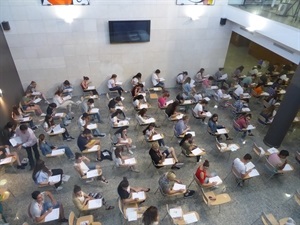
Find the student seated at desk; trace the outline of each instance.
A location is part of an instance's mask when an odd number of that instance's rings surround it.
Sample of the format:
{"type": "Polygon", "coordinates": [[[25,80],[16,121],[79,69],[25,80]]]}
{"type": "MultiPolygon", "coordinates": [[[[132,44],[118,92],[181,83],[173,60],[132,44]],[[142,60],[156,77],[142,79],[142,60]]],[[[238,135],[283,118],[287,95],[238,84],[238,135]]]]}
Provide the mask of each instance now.
{"type": "Polygon", "coordinates": [[[211,182],[210,183],[209,178],[214,176],[208,172],[209,166],[210,164],[208,160],[205,160],[203,164],[200,165],[196,171],[195,175],[201,184],[202,187],[208,188],[213,187],[217,185],[217,182],[211,182]]]}
{"type": "MultiPolygon", "coordinates": [[[[156,125],[155,123],[150,123],[144,131],[143,129],[143,134],[145,135],[147,140],[151,141],[154,135],[159,134],[155,129],[156,125]]],[[[162,138],[155,141],[157,141],[159,145],[159,146],[163,146],[163,147],[165,146],[164,139],[162,138]]]]}
{"type": "MultiPolygon", "coordinates": [[[[81,177],[85,177],[86,176],[88,171],[97,169],[100,175],[96,178],[99,180],[103,183],[106,184],[108,184],[108,182],[104,176],[102,174],[101,166],[99,165],[92,164],[90,163],[90,159],[80,153],[76,152],[75,155],[75,160],[74,167],[81,177]],[[88,162],[89,164],[88,166],[85,162],[88,162]]],[[[91,179],[87,181],[91,181],[90,182],[94,180],[92,177],[91,179]]],[[[99,161],[98,159],[97,161],[99,161]]]]}
{"type": "MultiPolygon", "coordinates": [[[[138,84],[136,85],[131,89],[131,93],[132,97],[138,96],[138,95],[143,93],[143,91],[144,85],[142,84],[138,84]]],[[[146,101],[146,98],[145,99],[146,101]]]]}
{"type": "Polygon", "coordinates": [[[56,200],[55,199],[51,193],[52,192],[46,191],[42,192],[38,191],[34,191],[31,195],[34,200],[34,201],[30,203],[29,210],[30,217],[34,220],[35,223],[41,223],[45,221],[46,216],[50,214],[51,213],[53,209],[59,208],[59,222],[63,223],[67,223],[69,221],[65,218],[64,213],[64,209],[62,203],[56,200]],[[46,197],[48,197],[50,201],[46,201],[46,197]]]}
{"type": "Polygon", "coordinates": [[[120,128],[114,133],[118,139],[118,144],[125,145],[127,148],[129,153],[132,154],[133,154],[132,149],[134,149],[137,147],[134,145],[132,145],[132,139],[128,137],[128,133],[127,132],[128,126],[125,126],[120,128]]]}
{"type": "Polygon", "coordinates": [[[171,171],[164,173],[159,179],[158,184],[159,182],[159,186],[163,193],[170,196],[178,194],[180,194],[180,193],[184,195],[184,197],[190,197],[194,195],[195,193],[195,191],[194,190],[184,189],[174,190],[173,187],[175,183],[182,184],[182,182],[178,179],[173,171],[171,171]]]}
{"type": "Polygon", "coordinates": [[[103,196],[100,192],[95,193],[91,193],[87,194],[86,193],[82,191],[81,187],[77,185],[74,185],[72,199],[75,206],[75,207],[81,211],[82,211],[85,209],[87,209],[88,202],[91,200],[98,199],[102,199],[102,203],[105,207],[106,210],[111,210],[115,207],[108,205],[103,196]]]}
{"type": "Polygon", "coordinates": [[[68,113],[68,114],[72,114],[72,105],[78,105],[76,104],[71,100],[69,99],[64,99],[62,94],[63,94],[62,90],[57,90],[54,95],[53,100],[53,101],[57,106],[57,108],[64,109],[66,109],[68,113]]]}
{"type": "Polygon", "coordinates": [[[152,117],[149,116],[145,113],[147,113],[147,109],[145,108],[142,109],[137,112],[137,118],[140,122],[141,123],[146,124],[150,122],[147,122],[151,119],[152,120],[154,119],[155,122],[155,119],[152,117]]]}
{"type": "Polygon", "coordinates": [[[167,107],[166,102],[167,104],[168,99],[170,96],[169,92],[168,91],[164,91],[160,97],[158,99],[158,107],[161,108],[165,108],[167,107]]]}
{"type": "Polygon", "coordinates": [[[71,84],[68,80],[65,80],[62,84],[61,89],[63,92],[63,96],[68,96],[68,95],[72,97],[73,93],[73,88],[71,84]]]}
{"type": "Polygon", "coordinates": [[[252,130],[247,130],[247,128],[250,124],[250,119],[251,121],[252,115],[250,114],[246,114],[241,116],[235,121],[238,126],[239,129],[244,131],[242,137],[243,138],[245,138],[247,134],[247,131],[249,136],[254,136],[251,131],[252,130]]]}
{"type": "Polygon", "coordinates": [[[133,104],[136,110],[137,109],[141,109],[141,105],[144,104],[147,104],[148,107],[148,105],[149,104],[145,103],[144,98],[144,96],[142,95],[138,95],[134,97],[133,98],[133,104]]]}
{"type": "Polygon", "coordinates": [[[36,184],[45,186],[49,185],[54,187],[57,191],[63,189],[63,187],[61,187],[62,181],[63,170],[61,169],[51,169],[51,170],[47,168],[44,161],[40,159],[38,160],[37,160],[36,164],[33,170],[32,177],[32,178],[36,184]],[[55,183],[50,181],[49,182],[49,178],[52,176],[56,176],[57,175],[61,176],[60,177],[59,181],[55,183]]]}
{"type": "Polygon", "coordinates": [[[268,158],[269,163],[274,166],[277,170],[282,170],[288,162],[287,159],[288,155],[289,157],[289,152],[286,150],[282,150],[278,153],[272,153],[268,158]]]}
{"type": "Polygon", "coordinates": [[[36,130],[37,128],[37,126],[35,126],[31,117],[29,116],[25,116],[22,111],[20,107],[15,105],[14,107],[13,105],[12,112],[12,116],[13,120],[17,121],[15,122],[21,122],[19,123],[23,122],[24,117],[25,118],[29,118],[29,121],[25,121],[28,122],[30,127],[32,130],[36,130]]]}
{"type": "Polygon", "coordinates": [[[64,152],[66,156],[67,156],[69,160],[73,160],[75,159],[74,155],[72,151],[69,147],[65,145],[59,146],[55,146],[49,143],[45,140],[45,136],[44,134],[40,134],[39,137],[39,146],[41,151],[44,156],[51,155],[53,151],[57,150],[58,149],[64,149],[64,152]]]}
{"type": "Polygon", "coordinates": [[[34,98],[32,98],[32,95],[30,91],[26,92],[25,91],[25,96],[23,96],[21,102],[22,108],[24,111],[29,110],[34,110],[37,115],[39,116],[43,113],[39,105],[35,104],[34,102],[34,98]]]}
{"type": "MultiPolygon", "coordinates": [[[[192,152],[196,147],[197,149],[197,145],[195,145],[192,135],[193,134],[187,133],[189,134],[186,134],[180,142],[179,144],[184,152],[186,156],[194,156],[192,152]]],[[[196,157],[196,162],[199,162],[201,158],[200,154],[199,156],[198,154],[196,157]]]]}
{"type": "Polygon", "coordinates": [[[258,84],[254,87],[252,89],[252,95],[255,97],[260,97],[260,96],[263,92],[263,83],[260,83],[258,84]]]}
{"type": "Polygon", "coordinates": [[[158,211],[157,207],[153,206],[149,206],[151,207],[148,207],[144,213],[143,212],[142,221],[143,225],[158,225],[159,223],[159,218],[158,211]]]}
{"type": "Polygon", "coordinates": [[[184,84],[185,79],[188,77],[188,72],[186,71],[184,71],[180,73],[176,76],[176,83],[178,84],[182,84],[180,85],[184,84]]]}
{"type": "Polygon", "coordinates": [[[111,78],[109,79],[107,84],[108,88],[111,91],[113,91],[117,90],[119,95],[121,96],[124,91],[122,87],[118,85],[116,79],[117,79],[117,75],[116,74],[112,74],[111,78]]]}
{"type": "MultiPolygon", "coordinates": [[[[216,136],[219,139],[217,140],[222,140],[221,135],[217,133],[217,129],[221,129],[226,128],[222,125],[219,125],[218,122],[218,114],[213,114],[211,118],[208,121],[208,126],[212,134],[216,136]]],[[[224,135],[226,138],[226,140],[231,140],[233,139],[229,137],[227,133],[224,134],[224,135]]]]}
{"type": "Polygon", "coordinates": [[[23,167],[19,159],[19,157],[17,153],[18,152],[9,152],[9,146],[7,145],[2,145],[4,146],[0,146],[0,161],[4,159],[10,157],[14,157],[12,158],[16,159],[17,165],[17,169],[25,169],[24,165],[23,167]]]}
{"type": "Polygon", "coordinates": [[[51,115],[54,119],[57,118],[62,119],[62,121],[65,127],[66,126],[70,124],[72,119],[74,118],[70,112],[67,114],[65,115],[67,116],[59,117],[55,116],[57,107],[56,103],[50,103],[47,108],[46,113],[46,115],[51,115]]]}
{"type": "Polygon", "coordinates": [[[190,130],[190,126],[188,126],[189,118],[189,116],[185,115],[181,119],[176,122],[175,127],[174,126],[176,136],[178,137],[183,135],[190,130]]]}
{"type": "Polygon", "coordinates": [[[202,68],[195,74],[194,78],[195,82],[199,83],[203,81],[202,80],[204,79],[204,72],[205,70],[206,69],[202,68]]]}
{"type": "Polygon", "coordinates": [[[204,78],[202,82],[202,87],[204,91],[206,96],[210,97],[214,95],[215,93],[215,91],[211,89],[212,84],[214,80],[215,79],[211,76],[207,77],[209,78],[204,78]]]}
{"type": "Polygon", "coordinates": [[[208,111],[204,108],[207,106],[208,102],[204,99],[203,100],[199,100],[201,101],[197,103],[197,104],[193,109],[193,111],[195,115],[196,116],[200,118],[201,118],[202,122],[202,123],[207,124],[205,121],[206,117],[205,113],[208,111]]]}
{"type": "Polygon", "coordinates": [[[163,90],[165,85],[160,79],[159,76],[161,72],[158,68],[152,75],[151,80],[154,88],[155,87],[161,87],[163,90]]]}
{"type": "Polygon", "coordinates": [[[131,171],[139,173],[140,172],[136,169],[135,164],[126,164],[125,161],[126,159],[130,159],[129,157],[121,155],[124,150],[125,149],[121,146],[117,146],[116,149],[115,149],[113,154],[115,154],[114,159],[115,163],[117,167],[126,167],[131,169],[131,171]]]}
{"type": "MultiPolygon", "coordinates": [[[[240,176],[241,179],[243,179],[247,177],[248,175],[252,170],[253,169],[246,170],[246,164],[250,162],[252,158],[252,156],[248,153],[244,155],[243,158],[236,158],[233,162],[233,166],[236,171],[237,171],[240,176]]],[[[239,183],[240,186],[243,186],[244,179],[243,182],[239,183]]]]}
{"type": "Polygon", "coordinates": [[[83,82],[82,80],[81,85],[83,92],[91,92],[92,95],[99,95],[97,91],[95,89],[91,90],[87,89],[89,88],[89,84],[91,84],[91,80],[90,82],[89,77],[85,76],[83,76],[83,82]]]}
{"type": "Polygon", "coordinates": [[[266,108],[263,110],[262,111],[259,115],[264,118],[264,121],[261,122],[268,124],[272,123],[273,120],[276,114],[276,106],[274,105],[272,105],[270,106],[267,108],[266,108]]]}
{"type": "Polygon", "coordinates": [[[238,67],[237,67],[233,73],[233,78],[235,79],[239,79],[242,74],[243,70],[244,70],[244,66],[242,65],[238,67]]]}
{"type": "Polygon", "coordinates": [[[196,91],[194,87],[192,87],[191,83],[191,79],[192,78],[188,77],[184,80],[182,87],[185,100],[186,99],[193,99],[193,95],[197,92],[196,91]]]}
{"type": "Polygon", "coordinates": [[[125,117],[124,112],[120,109],[115,110],[111,115],[110,114],[111,122],[113,127],[117,127],[118,126],[120,121],[125,120],[129,121],[131,119],[127,117],[125,117]],[[123,119],[120,118],[120,115],[123,115],[123,119]]]}
{"type": "MultiPolygon", "coordinates": [[[[53,132],[53,128],[57,125],[54,122],[53,117],[50,115],[46,115],[45,118],[43,125],[44,130],[49,134],[52,134],[53,132]]],[[[74,139],[68,132],[66,128],[62,122],[60,125],[63,130],[64,128],[64,132],[62,133],[63,139],[63,140],[72,141],[70,140],[74,139]]]]}
{"type": "MultiPolygon", "coordinates": [[[[122,101],[122,98],[120,96],[116,96],[118,97],[113,98],[109,101],[108,106],[110,113],[112,113],[116,111],[116,107],[122,107],[124,108],[122,101]]],[[[123,111],[123,113],[125,119],[125,115],[123,111]]]]}
{"type": "MultiPolygon", "coordinates": [[[[89,125],[92,125],[90,117],[88,113],[83,113],[82,116],[79,117],[78,121],[78,125],[81,131],[82,130],[87,129],[89,125]]],[[[105,137],[106,135],[105,133],[101,133],[99,129],[96,127],[95,129],[91,129],[92,132],[94,137],[105,137]]]]}
{"type": "Polygon", "coordinates": [[[15,135],[15,132],[17,125],[15,122],[13,122],[10,121],[6,123],[2,130],[2,143],[5,145],[12,146],[12,145],[9,140],[15,135]]]}
{"type": "Polygon", "coordinates": [[[180,169],[180,167],[184,164],[179,162],[176,155],[175,149],[171,147],[167,147],[163,152],[160,151],[160,147],[157,142],[153,142],[152,145],[151,149],[149,150],[149,154],[151,158],[151,159],[157,168],[158,168],[162,167],[165,160],[165,159],[169,157],[174,159],[175,163],[171,168],[174,169],[180,169]]]}
{"type": "Polygon", "coordinates": [[[40,92],[36,89],[37,85],[38,84],[34,81],[31,81],[30,85],[27,87],[25,92],[29,92],[32,93],[36,92],[37,93],[38,91],[39,95],[36,96],[41,96],[44,100],[46,104],[50,104],[49,103],[46,98],[44,94],[41,92],[40,92]]]}
{"type": "Polygon", "coordinates": [[[84,113],[87,113],[91,115],[93,120],[96,119],[97,119],[98,124],[99,123],[103,123],[103,121],[101,119],[100,113],[100,109],[96,108],[95,107],[94,103],[94,99],[91,98],[91,99],[86,100],[82,102],[82,109],[84,113]],[[97,111],[93,112],[93,110],[94,109],[97,111]]]}
{"type": "MultiPolygon", "coordinates": [[[[84,129],[82,133],[78,136],[77,143],[77,145],[80,151],[83,151],[91,148],[95,145],[100,145],[100,140],[95,139],[93,138],[91,130],[87,129],[84,129]]],[[[102,161],[101,158],[101,151],[100,148],[97,152],[97,156],[96,161],[102,161]]]]}
{"type": "Polygon", "coordinates": [[[120,198],[123,204],[123,206],[127,204],[134,203],[142,202],[141,201],[141,200],[132,198],[132,194],[135,192],[141,192],[141,191],[145,192],[149,192],[150,190],[150,188],[136,187],[131,186],[128,181],[126,177],[123,177],[123,179],[118,186],[117,191],[120,198]]]}
{"type": "Polygon", "coordinates": [[[176,119],[177,116],[181,114],[182,113],[177,112],[176,109],[177,111],[177,106],[179,106],[179,102],[178,101],[174,101],[174,102],[170,104],[166,107],[165,112],[169,118],[174,119],[176,119]]]}
{"type": "Polygon", "coordinates": [[[243,94],[245,89],[249,87],[247,86],[249,85],[245,84],[242,86],[239,84],[237,84],[237,86],[233,93],[235,95],[232,95],[236,98],[234,99],[240,99],[241,95],[243,94]]]}
{"type": "Polygon", "coordinates": [[[131,82],[131,83],[133,87],[137,85],[138,84],[143,84],[142,80],[141,82],[142,74],[140,72],[136,74],[136,75],[132,77],[131,82]]]}
{"type": "Polygon", "coordinates": [[[243,112],[243,108],[248,108],[248,104],[245,100],[239,99],[235,101],[232,105],[233,109],[233,113],[236,114],[238,114],[243,112]]]}

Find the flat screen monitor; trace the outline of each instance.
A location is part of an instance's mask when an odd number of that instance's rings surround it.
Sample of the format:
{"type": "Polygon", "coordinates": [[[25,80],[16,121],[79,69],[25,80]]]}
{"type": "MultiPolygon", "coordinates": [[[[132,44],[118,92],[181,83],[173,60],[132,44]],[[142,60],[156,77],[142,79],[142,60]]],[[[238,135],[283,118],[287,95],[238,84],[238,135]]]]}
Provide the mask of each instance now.
{"type": "Polygon", "coordinates": [[[150,33],[151,21],[149,20],[131,20],[129,21],[109,21],[109,29],[110,43],[128,43],[145,42],[149,42],[150,40],[150,33]]]}

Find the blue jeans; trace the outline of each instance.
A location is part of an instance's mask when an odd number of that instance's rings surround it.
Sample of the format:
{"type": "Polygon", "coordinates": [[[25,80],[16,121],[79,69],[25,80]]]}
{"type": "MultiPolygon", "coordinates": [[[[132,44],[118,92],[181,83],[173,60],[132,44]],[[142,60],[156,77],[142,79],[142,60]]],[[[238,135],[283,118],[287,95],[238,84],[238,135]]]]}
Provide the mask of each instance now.
{"type": "Polygon", "coordinates": [[[41,212],[41,216],[48,210],[51,208],[55,209],[53,208],[59,208],[61,204],[61,203],[57,201],[58,202],[54,205],[53,206],[52,202],[44,202],[43,204],[43,208],[41,212]]]}
{"type": "Polygon", "coordinates": [[[90,115],[95,119],[95,117],[100,124],[101,118],[100,117],[100,113],[95,113],[90,115]]]}
{"type": "Polygon", "coordinates": [[[64,145],[62,146],[60,146],[56,148],[60,149],[64,148],[65,150],[65,154],[69,159],[73,157],[74,157],[74,155],[70,148],[68,146],[64,145]]]}

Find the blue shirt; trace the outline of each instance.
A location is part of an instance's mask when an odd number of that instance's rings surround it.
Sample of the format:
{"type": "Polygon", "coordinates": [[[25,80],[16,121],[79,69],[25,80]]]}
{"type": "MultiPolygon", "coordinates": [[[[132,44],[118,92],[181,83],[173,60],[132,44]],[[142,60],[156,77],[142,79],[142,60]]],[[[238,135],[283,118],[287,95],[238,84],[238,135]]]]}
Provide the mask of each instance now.
{"type": "Polygon", "coordinates": [[[77,144],[80,151],[82,151],[86,149],[86,145],[88,144],[88,139],[85,137],[81,135],[80,134],[77,140],[77,144]]]}

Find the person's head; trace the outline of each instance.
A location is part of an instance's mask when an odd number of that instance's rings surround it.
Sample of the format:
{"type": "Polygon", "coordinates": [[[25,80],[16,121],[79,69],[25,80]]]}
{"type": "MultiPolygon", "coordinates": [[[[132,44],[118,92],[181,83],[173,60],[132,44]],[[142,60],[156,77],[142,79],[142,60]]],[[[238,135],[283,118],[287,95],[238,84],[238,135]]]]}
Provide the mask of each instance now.
{"type": "Polygon", "coordinates": [[[176,179],[176,174],[172,171],[168,171],[170,172],[167,172],[166,176],[169,181],[175,181],[176,179]]]}
{"type": "Polygon", "coordinates": [[[156,74],[160,74],[161,71],[158,69],[156,70],[155,71],[156,74]]]}
{"type": "Polygon", "coordinates": [[[175,108],[180,104],[179,101],[173,101],[175,102],[171,103],[172,107],[175,108]]]}
{"type": "Polygon", "coordinates": [[[29,97],[33,95],[32,94],[30,90],[29,90],[25,92],[25,96],[29,97]]]}
{"type": "Polygon", "coordinates": [[[42,201],[44,200],[42,195],[40,191],[34,191],[34,193],[33,191],[31,195],[34,200],[40,203],[40,202],[44,202],[42,201]]]}
{"type": "Polygon", "coordinates": [[[75,155],[75,160],[80,161],[82,160],[82,153],[78,152],[76,152],[75,155]]]}
{"type": "Polygon", "coordinates": [[[140,72],[138,73],[134,76],[134,78],[141,79],[142,75],[140,72]]]}
{"type": "Polygon", "coordinates": [[[168,98],[170,95],[168,91],[164,91],[162,96],[168,98]]]}
{"type": "Polygon", "coordinates": [[[236,69],[240,70],[241,73],[244,69],[244,66],[242,65],[240,66],[236,69]]]}
{"type": "Polygon", "coordinates": [[[5,126],[4,125],[4,129],[11,130],[13,130],[15,126],[16,125],[12,122],[7,122],[5,126]]]}
{"type": "Polygon", "coordinates": [[[34,81],[31,81],[30,85],[35,88],[37,85],[38,84],[34,81]]]}
{"type": "Polygon", "coordinates": [[[187,122],[188,124],[189,118],[189,116],[188,115],[184,115],[182,118],[182,119],[186,125],[187,122]]]}
{"type": "Polygon", "coordinates": [[[227,91],[229,89],[225,86],[222,86],[221,89],[223,91],[227,91]]]}
{"type": "Polygon", "coordinates": [[[146,114],[147,110],[146,108],[142,108],[138,113],[138,115],[142,116],[142,117],[146,114]]]}
{"type": "Polygon", "coordinates": [[[209,161],[207,160],[205,160],[203,164],[203,169],[207,170],[209,167],[209,161]]]}
{"type": "Polygon", "coordinates": [[[157,152],[159,151],[159,146],[158,142],[153,142],[151,146],[151,148],[157,152]]]}
{"type": "Polygon", "coordinates": [[[129,187],[129,183],[127,179],[127,177],[123,177],[123,179],[120,183],[119,186],[124,189],[127,189],[129,187]]]}
{"type": "Polygon", "coordinates": [[[41,171],[48,172],[48,170],[46,166],[45,167],[45,162],[43,160],[39,159],[40,160],[37,160],[36,164],[33,170],[32,177],[32,178],[35,182],[37,178],[36,179],[36,174],[41,171]]]}
{"type": "Polygon", "coordinates": [[[185,135],[180,142],[179,145],[182,146],[184,142],[188,141],[192,141],[193,139],[193,138],[192,134],[188,133],[186,134],[185,135]]]}
{"type": "Polygon", "coordinates": [[[117,77],[117,75],[116,74],[112,74],[111,79],[116,79],[117,77]]]}
{"type": "Polygon", "coordinates": [[[91,130],[86,128],[86,129],[83,130],[82,135],[85,137],[91,137],[92,135],[92,134],[91,130]]]}
{"type": "Polygon", "coordinates": [[[218,114],[213,114],[211,118],[209,119],[215,122],[219,121],[218,120],[218,114]]]}
{"type": "Polygon", "coordinates": [[[59,89],[55,92],[55,95],[60,96],[62,95],[63,91],[59,89]]]}
{"type": "Polygon", "coordinates": [[[44,134],[40,134],[39,137],[39,142],[43,142],[45,139],[45,135],[44,134]]]}
{"type": "Polygon", "coordinates": [[[247,155],[246,153],[243,157],[244,162],[247,163],[251,161],[252,157],[248,152],[247,155]]]}
{"type": "Polygon", "coordinates": [[[200,74],[204,73],[205,69],[203,68],[202,67],[199,71],[199,73],[202,73],[200,74]]]}
{"type": "Polygon", "coordinates": [[[285,159],[289,156],[289,152],[286,150],[281,150],[278,155],[281,159],[285,159]]]}
{"type": "Polygon", "coordinates": [[[52,115],[46,115],[45,118],[45,122],[49,124],[50,123],[54,120],[53,119],[52,115]]]}
{"type": "Polygon", "coordinates": [[[191,81],[191,77],[187,77],[184,81],[184,84],[192,82],[191,81]]]}
{"type": "Polygon", "coordinates": [[[13,114],[18,115],[20,115],[19,110],[19,106],[14,105],[12,108],[12,110],[13,114]]]}
{"type": "Polygon", "coordinates": [[[178,102],[178,105],[183,102],[184,102],[184,98],[182,94],[180,93],[176,96],[176,100],[178,100],[174,102],[178,102]]]}
{"type": "Polygon", "coordinates": [[[116,109],[116,111],[111,114],[111,118],[112,118],[119,115],[120,114],[122,114],[122,110],[120,109],[116,109]]]}
{"type": "Polygon", "coordinates": [[[87,104],[89,105],[93,105],[94,103],[94,99],[88,99],[87,104]]]}
{"type": "Polygon", "coordinates": [[[83,113],[81,117],[82,120],[84,120],[88,118],[89,116],[89,114],[87,113],[83,113]]]}
{"type": "Polygon", "coordinates": [[[211,76],[209,76],[208,79],[209,81],[213,81],[215,79],[211,76]]]}
{"type": "Polygon", "coordinates": [[[204,99],[202,99],[201,101],[200,99],[200,104],[204,106],[208,104],[208,101],[204,99]]]}
{"type": "Polygon", "coordinates": [[[86,81],[90,80],[89,79],[89,77],[85,76],[83,76],[83,80],[86,81]]]}
{"type": "Polygon", "coordinates": [[[253,80],[258,76],[256,74],[252,74],[251,76],[253,80]]]}
{"type": "Polygon", "coordinates": [[[50,103],[49,106],[54,109],[55,108],[57,107],[57,104],[55,103],[50,103]]]}
{"type": "Polygon", "coordinates": [[[133,101],[138,100],[143,100],[144,98],[144,96],[142,95],[138,95],[134,97],[133,100],[133,101]]]}
{"type": "Polygon", "coordinates": [[[154,221],[155,222],[159,221],[159,218],[158,211],[157,207],[153,206],[150,206],[143,214],[142,221],[144,225],[152,225],[154,221]]]}
{"type": "Polygon", "coordinates": [[[71,83],[67,80],[66,80],[62,83],[66,86],[69,86],[70,84],[71,83]]]}
{"type": "Polygon", "coordinates": [[[19,128],[22,133],[25,134],[27,132],[28,128],[29,127],[25,124],[21,124],[19,128]]]}
{"type": "Polygon", "coordinates": [[[246,114],[245,116],[245,120],[248,121],[250,121],[252,117],[252,115],[250,114],[246,114]]]}
{"type": "Polygon", "coordinates": [[[223,71],[224,69],[225,68],[221,67],[220,66],[219,71],[223,71]]]}
{"type": "Polygon", "coordinates": [[[188,72],[187,71],[183,71],[182,73],[184,76],[188,76],[188,72]]]}
{"type": "Polygon", "coordinates": [[[119,96],[118,95],[115,99],[116,102],[118,103],[122,101],[121,97],[119,96]]]}
{"type": "Polygon", "coordinates": [[[74,195],[79,196],[83,195],[82,194],[81,187],[77,185],[74,185],[73,191],[74,195]]]}

